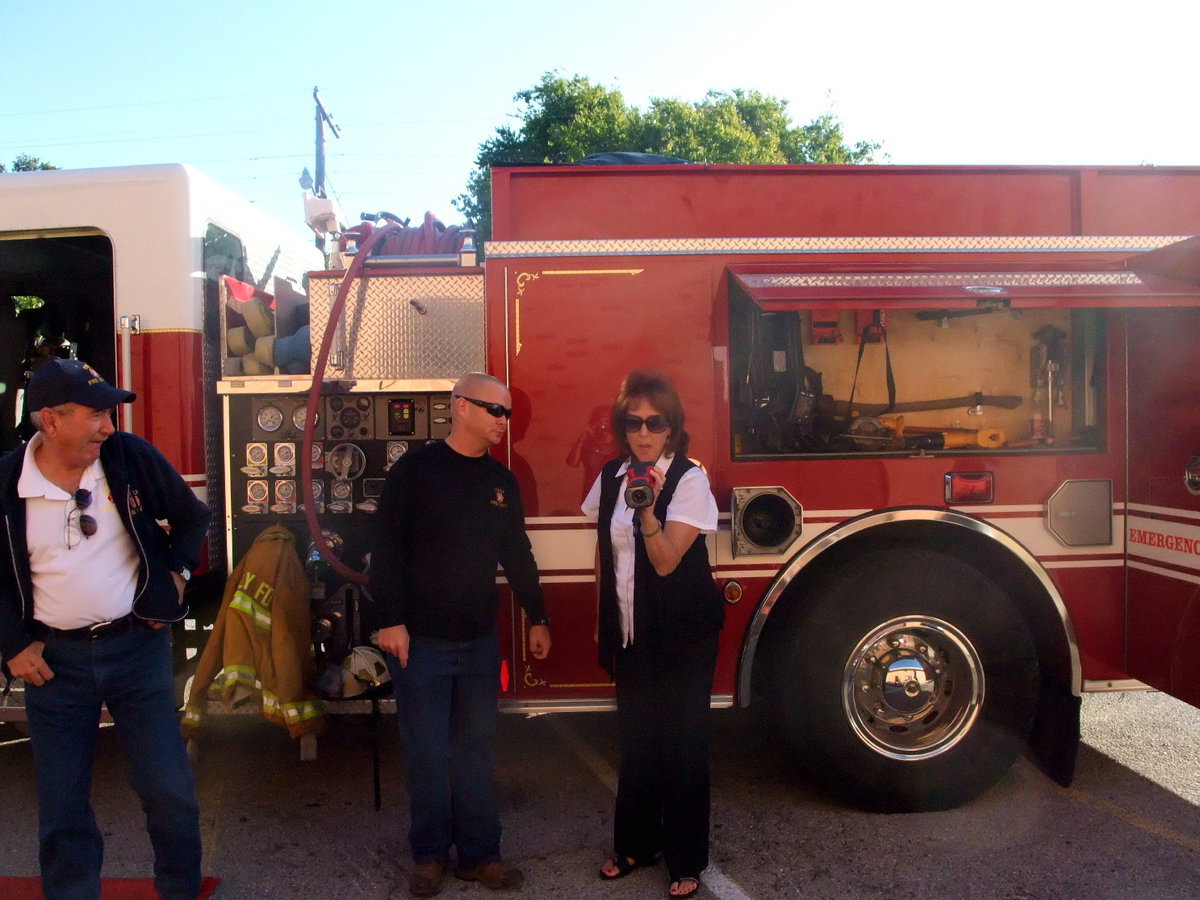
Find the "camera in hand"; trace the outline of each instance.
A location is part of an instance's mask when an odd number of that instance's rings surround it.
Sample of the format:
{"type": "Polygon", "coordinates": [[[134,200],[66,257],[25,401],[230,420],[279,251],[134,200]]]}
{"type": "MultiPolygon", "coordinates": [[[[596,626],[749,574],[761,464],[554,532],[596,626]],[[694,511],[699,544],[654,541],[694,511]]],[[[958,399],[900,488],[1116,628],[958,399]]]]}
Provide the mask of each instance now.
{"type": "Polygon", "coordinates": [[[626,474],[627,484],[624,493],[625,504],[632,509],[637,509],[652,506],[655,500],[654,491],[649,475],[649,471],[653,464],[648,462],[635,461],[630,464],[626,474]]]}

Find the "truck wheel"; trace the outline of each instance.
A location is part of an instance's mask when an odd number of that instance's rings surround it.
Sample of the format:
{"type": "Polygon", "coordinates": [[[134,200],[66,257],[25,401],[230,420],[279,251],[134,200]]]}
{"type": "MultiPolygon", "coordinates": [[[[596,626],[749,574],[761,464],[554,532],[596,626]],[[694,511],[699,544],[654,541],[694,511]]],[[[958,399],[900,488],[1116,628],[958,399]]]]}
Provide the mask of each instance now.
{"type": "Polygon", "coordinates": [[[847,561],[816,587],[785,641],[778,697],[785,736],[793,751],[819,782],[854,804],[882,812],[950,809],[979,795],[1007,771],[1029,737],[1037,705],[1039,668],[1029,628],[997,584],[960,559],[922,548],[876,550],[847,561]]]}

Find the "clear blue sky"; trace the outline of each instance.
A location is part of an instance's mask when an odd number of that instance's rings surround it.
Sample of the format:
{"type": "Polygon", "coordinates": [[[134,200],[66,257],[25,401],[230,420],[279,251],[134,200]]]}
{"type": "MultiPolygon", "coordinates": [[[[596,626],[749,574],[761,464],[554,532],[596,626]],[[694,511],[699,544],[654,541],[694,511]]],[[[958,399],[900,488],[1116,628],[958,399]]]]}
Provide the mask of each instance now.
{"type": "Polygon", "coordinates": [[[699,100],[708,89],[751,88],[786,100],[797,125],[830,111],[843,123],[848,139],[882,142],[881,161],[896,163],[1200,164],[1200,131],[1195,42],[1200,30],[1200,4],[1192,0],[1144,0],[1125,4],[1052,0],[808,3],[803,0],[691,0],[687,2],[438,2],[336,3],[305,0],[0,0],[0,162],[25,152],[67,168],[160,162],[189,162],[278,217],[301,228],[298,176],[314,166],[314,85],[343,134],[327,143],[328,182],[348,215],[383,209],[416,219],[430,209],[448,224],[459,221],[450,201],[462,191],[479,145],[516,112],[513,95],[552,70],[566,76],[578,74],[622,91],[627,101],[642,108],[652,96],[699,100]]]}

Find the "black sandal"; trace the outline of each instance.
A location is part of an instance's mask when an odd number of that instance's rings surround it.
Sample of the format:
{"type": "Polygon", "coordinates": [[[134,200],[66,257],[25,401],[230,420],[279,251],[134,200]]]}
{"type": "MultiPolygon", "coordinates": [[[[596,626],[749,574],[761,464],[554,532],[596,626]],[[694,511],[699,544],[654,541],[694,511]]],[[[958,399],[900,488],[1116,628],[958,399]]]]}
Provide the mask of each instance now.
{"type": "Polygon", "coordinates": [[[668,897],[677,899],[682,898],[691,897],[699,891],[701,884],[700,879],[695,876],[682,876],[671,881],[668,887],[668,897]],[[685,882],[691,882],[691,890],[683,890],[678,893],[672,893],[670,888],[679,885],[682,890],[685,882]]]}
{"type": "Polygon", "coordinates": [[[649,860],[639,860],[635,859],[631,861],[629,857],[623,854],[613,854],[599,870],[599,876],[602,880],[611,881],[626,877],[638,868],[656,865],[661,858],[661,853],[655,855],[649,860]],[[617,871],[611,874],[605,871],[605,867],[610,861],[617,871]]]}

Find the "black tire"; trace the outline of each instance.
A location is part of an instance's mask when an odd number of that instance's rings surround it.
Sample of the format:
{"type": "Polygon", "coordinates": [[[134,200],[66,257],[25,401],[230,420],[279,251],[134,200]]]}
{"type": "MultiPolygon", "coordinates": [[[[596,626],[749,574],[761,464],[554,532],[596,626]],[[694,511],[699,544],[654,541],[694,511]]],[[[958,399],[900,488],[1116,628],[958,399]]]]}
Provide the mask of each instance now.
{"type": "Polygon", "coordinates": [[[856,555],[815,585],[783,642],[775,694],[785,737],[795,754],[818,782],[845,800],[869,810],[895,812],[939,810],[959,806],[993,785],[1009,768],[1028,740],[1037,706],[1039,666],[1028,626],[997,584],[960,559],[924,548],[887,548],[856,555]]]}

